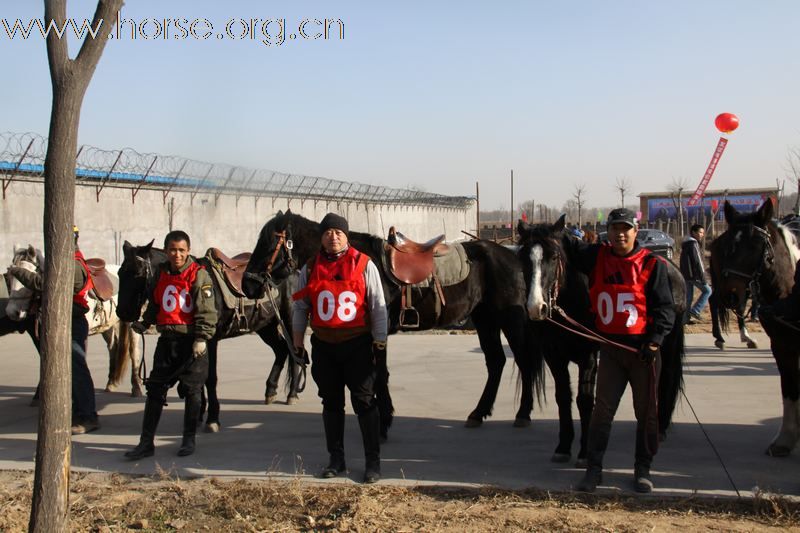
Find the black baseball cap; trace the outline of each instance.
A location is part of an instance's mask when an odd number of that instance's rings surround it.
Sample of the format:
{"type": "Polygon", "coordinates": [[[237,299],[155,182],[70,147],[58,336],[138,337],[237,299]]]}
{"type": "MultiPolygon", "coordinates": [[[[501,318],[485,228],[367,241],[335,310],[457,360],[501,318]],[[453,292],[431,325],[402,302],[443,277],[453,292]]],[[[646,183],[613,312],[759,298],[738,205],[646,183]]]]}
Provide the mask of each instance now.
{"type": "Polygon", "coordinates": [[[623,223],[633,227],[637,227],[637,220],[634,212],[626,208],[619,208],[611,211],[608,216],[607,222],[607,226],[610,226],[615,223],[623,223]]]}

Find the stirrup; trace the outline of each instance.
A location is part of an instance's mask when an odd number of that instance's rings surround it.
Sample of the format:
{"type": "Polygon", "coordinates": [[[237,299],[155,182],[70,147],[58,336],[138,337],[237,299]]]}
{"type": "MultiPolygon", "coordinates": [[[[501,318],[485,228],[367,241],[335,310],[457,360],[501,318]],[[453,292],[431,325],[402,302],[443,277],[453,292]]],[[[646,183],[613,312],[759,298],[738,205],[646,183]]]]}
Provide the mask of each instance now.
{"type": "Polygon", "coordinates": [[[408,307],[400,310],[399,323],[400,327],[407,328],[419,328],[420,322],[420,318],[419,313],[414,307],[408,307]]]}

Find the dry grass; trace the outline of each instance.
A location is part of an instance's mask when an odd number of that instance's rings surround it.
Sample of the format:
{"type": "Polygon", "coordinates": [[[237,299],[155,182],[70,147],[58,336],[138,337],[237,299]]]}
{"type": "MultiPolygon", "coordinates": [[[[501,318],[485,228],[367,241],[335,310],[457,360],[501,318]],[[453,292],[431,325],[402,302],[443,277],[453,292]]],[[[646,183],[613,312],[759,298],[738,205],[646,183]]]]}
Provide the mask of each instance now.
{"type": "MultiPolygon", "coordinates": [[[[112,474],[73,474],[70,528],[75,531],[307,531],[523,531],[679,531],[719,531],[800,530],[800,503],[778,496],[763,495],[747,500],[684,498],[670,499],[610,496],[592,496],[541,491],[510,491],[488,488],[474,490],[426,487],[361,486],[350,484],[317,484],[299,481],[223,480],[212,478],[184,480],[162,473],[154,477],[138,478],[112,474]]],[[[23,531],[27,529],[32,473],[0,472],[0,531],[23,531]]]]}

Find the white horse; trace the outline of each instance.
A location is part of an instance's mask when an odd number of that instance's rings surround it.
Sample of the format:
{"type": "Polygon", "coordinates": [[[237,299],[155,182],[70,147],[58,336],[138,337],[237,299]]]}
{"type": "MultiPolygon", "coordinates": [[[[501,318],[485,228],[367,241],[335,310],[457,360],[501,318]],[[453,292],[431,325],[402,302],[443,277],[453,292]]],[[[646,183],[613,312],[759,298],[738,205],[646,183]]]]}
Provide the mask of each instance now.
{"type": "MultiPolygon", "coordinates": [[[[89,335],[101,334],[106,342],[109,353],[109,373],[105,391],[116,391],[129,359],[131,366],[131,396],[142,396],[142,383],[139,373],[141,353],[137,336],[131,329],[129,324],[118,319],[116,312],[119,282],[117,273],[120,266],[112,265],[105,265],[114,286],[114,292],[111,299],[102,301],[91,290],[88,297],[89,308],[86,313],[89,329],[89,335]]],[[[37,320],[36,314],[40,295],[24,286],[21,282],[12,276],[10,280],[8,302],[4,311],[9,318],[16,321],[37,320]]],[[[41,272],[44,262],[43,253],[30,244],[27,248],[15,246],[12,265],[34,272],[41,272]]]]}

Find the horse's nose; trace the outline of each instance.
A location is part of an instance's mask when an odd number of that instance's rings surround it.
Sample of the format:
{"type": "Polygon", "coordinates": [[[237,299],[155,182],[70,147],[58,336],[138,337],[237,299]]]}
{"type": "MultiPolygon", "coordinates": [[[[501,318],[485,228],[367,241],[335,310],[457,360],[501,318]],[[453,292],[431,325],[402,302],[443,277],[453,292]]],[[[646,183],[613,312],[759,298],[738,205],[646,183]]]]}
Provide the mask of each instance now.
{"type": "Polygon", "coordinates": [[[547,316],[548,312],[548,305],[545,303],[541,303],[537,305],[532,305],[528,307],[528,313],[530,319],[536,321],[540,321],[544,320],[547,316]]]}

